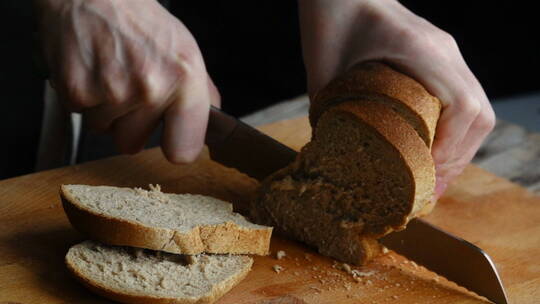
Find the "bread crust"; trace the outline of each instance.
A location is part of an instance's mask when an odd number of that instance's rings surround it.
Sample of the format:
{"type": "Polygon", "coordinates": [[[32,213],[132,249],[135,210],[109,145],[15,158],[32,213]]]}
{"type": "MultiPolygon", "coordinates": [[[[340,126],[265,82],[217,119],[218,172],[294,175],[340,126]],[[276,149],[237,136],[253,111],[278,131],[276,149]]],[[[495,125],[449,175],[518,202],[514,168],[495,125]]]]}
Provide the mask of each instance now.
{"type": "Polygon", "coordinates": [[[187,233],[172,229],[147,226],[130,220],[116,218],[103,214],[99,214],[81,205],[66,189],[62,184],[60,191],[60,195],[65,212],[73,227],[90,238],[111,245],[136,247],[181,254],[215,253],[220,254],[248,254],[265,255],[269,253],[270,240],[272,231],[271,227],[260,229],[249,229],[230,222],[217,225],[205,225],[197,226],[187,233]]]}
{"type": "Polygon", "coordinates": [[[381,102],[394,106],[415,128],[428,147],[431,147],[434,137],[437,123],[441,110],[441,103],[439,99],[429,93],[422,85],[412,78],[395,70],[384,63],[373,61],[368,61],[356,65],[340,77],[333,80],[325,87],[315,94],[311,103],[309,117],[313,130],[321,115],[330,107],[339,103],[352,100],[369,100],[381,102]]]}
{"type": "Polygon", "coordinates": [[[403,229],[409,220],[420,215],[422,211],[432,204],[432,198],[434,193],[435,181],[435,173],[434,162],[429,149],[411,126],[407,122],[384,105],[374,102],[363,102],[351,101],[338,104],[327,112],[340,111],[353,114],[367,124],[375,128],[380,136],[381,136],[396,149],[402,157],[405,165],[408,168],[414,190],[414,195],[409,198],[410,210],[408,217],[404,220],[402,225],[393,227],[394,230],[398,230],[403,229]]]}
{"type": "Polygon", "coordinates": [[[92,292],[109,299],[119,302],[129,304],[208,304],[213,303],[216,301],[245,278],[251,269],[253,261],[250,257],[250,265],[228,280],[223,281],[218,284],[214,285],[212,291],[206,296],[196,299],[157,297],[142,295],[131,294],[112,289],[98,282],[91,280],[87,277],[73,265],[71,264],[66,255],[65,262],[70,273],[82,284],[92,292]]]}

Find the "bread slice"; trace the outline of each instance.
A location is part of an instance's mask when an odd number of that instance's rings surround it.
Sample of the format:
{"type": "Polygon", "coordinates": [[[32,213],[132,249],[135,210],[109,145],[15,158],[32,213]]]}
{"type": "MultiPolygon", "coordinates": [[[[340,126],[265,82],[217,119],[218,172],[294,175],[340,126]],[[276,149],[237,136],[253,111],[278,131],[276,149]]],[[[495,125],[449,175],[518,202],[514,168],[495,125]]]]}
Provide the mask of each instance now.
{"type": "Polygon", "coordinates": [[[376,239],[393,231],[402,229],[410,219],[430,209],[435,180],[433,161],[428,147],[409,123],[386,105],[373,101],[360,100],[340,103],[326,110],[319,119],[312,139],[301,151],[294,163],[274,174],[262,183],[260,196],[252,210],[252,217],[257,222],[274,226],[281,232],[314,246],[322,253],[352,264],[363,264],[378,253],[380,249],[376,239]]]}
{"type": "Polygon", "coordinates": [[[64,209],[72,225],[78,230],[92,239],[111,245],[139,247],[173,253],[186,254],[213,253],[249,254],[268,255],[272,228],[251,223],[242,216],[233,212],[231,204],[208,196],[185,194],[163,194],[158,187],[153,187],[149,190],[111,187],[107,186],[62,185],[60,193],[64,209]]]}
{"type": "Polygon", "coordinates": [[[368,101],[376,101],[387,106],[404,118],[417,132],[429,148],[431,147],[441,109],[441,102],[433,96],[419,83],[410,77],[395,70],[384,63],[372,61],[367,61],[355,66],[342,76],[332,81],[315,95],[312,101],[310,109],[310,121],[313,128],[322,114],[329,107],[344,101],[357,100],[357,102],[368,101]]]}
{"type": "Polygon", "coordinates": [[[109,246],[90,241],[86,241],[70,248],[65,259],[68,268],[73,275],[92,291],[107,298],[124,303],[143,303],[158,304],[165,303],[169,304],[176,303],[212,303],[227,292],[245,277],[251,268],[253,261],[251,257],[236,255],[206,255],[184,256],[126,247],[109,246]]]}

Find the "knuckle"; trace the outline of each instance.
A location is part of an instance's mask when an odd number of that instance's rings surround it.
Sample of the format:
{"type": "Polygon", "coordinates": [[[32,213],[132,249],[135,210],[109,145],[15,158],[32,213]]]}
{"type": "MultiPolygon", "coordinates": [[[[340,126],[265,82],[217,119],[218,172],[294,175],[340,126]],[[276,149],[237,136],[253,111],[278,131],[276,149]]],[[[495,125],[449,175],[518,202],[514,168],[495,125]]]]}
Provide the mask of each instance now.
{"type": "Polygon", "coordinates": [[[119,105],[124,104],[127,98],[125,90],[124,90],[112,80],[105,78],[103,82],[102,83],[102,92],[104,96],[107,100],[110,103],[114,105],[119,105]]]}
{"type": "Polygon", "coordinates": [[[205,70],[204,63],[200,54],[196,49],[192,48],[188,48],[178,53],[174,61],[173,68],[173,72],[180,81],[188,79],[195,77],[200,74],[201,71],[205,70]]]}
{"type": "Polygon", "coordinates": [[[425,36],[421,31],[416,31],[409,27],[400,27],[397,32],[398,36],[407,41],[412,45],[418,45],[423,43],[425,39],[424,40],[425,36]]]}
{"type": "Polygon", "coordinates": [[[477,122],[478,128],[485,131],[488,133],[492,131],[495,126],[496,122],[496,120],[494,112],[490,109],[482,111],[479,116],[478,114],[477,122]]]}
{"type": "Polygon", "coordinates": [[[481,112],[481,105],[476,100],[476,99],[466,95],[462,97],[458,103],[459,110],[462,116],[468,119],[469,119],[473,120],[477,118],[481,112]]]}
{"type": "Polygon", "coordinates": [[[449,33],[443,30],[439,29],[438,28],[437,32],[439,43],[443,45],[444,47],[448,47],[457,48],[457,42],[453,36],[449,33]]]}
{"type": "Polygon", "coordinates": [[[64,89],[64,95],[67,100],[68,104],[69,104],[75,108],[88,108],[93,105],[92,101],[87,92],[81,87],[77,85],[73,84],[68,84],[64,89]]]}
{"type": "Polygon", "coordinates": [[[163,84],[159,79],[162,79],[162,77],[157,78],[150,75],[146,75],[142,81],[140,85],[140,90],[142,91],[141,98],[139,102],[145,107],[151,109],[159,107],[164,101],[166,93],[164,89],[163,84]]]}

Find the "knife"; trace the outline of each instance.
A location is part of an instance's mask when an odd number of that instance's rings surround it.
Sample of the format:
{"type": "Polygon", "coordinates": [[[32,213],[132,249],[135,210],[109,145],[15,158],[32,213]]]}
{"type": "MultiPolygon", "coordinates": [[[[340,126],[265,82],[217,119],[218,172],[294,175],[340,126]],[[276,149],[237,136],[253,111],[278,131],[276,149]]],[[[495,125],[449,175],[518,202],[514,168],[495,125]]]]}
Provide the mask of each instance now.
{"type": "MultiPolygon", "coordinates": [[[[420,219],[413,219],[408,223],[407,228],[401,231],[392,233],[378,240],[386,247],[464,287],[498,304],[507,304],[508,300],[501,279],[493,262],[487,253],[471,243],[445,232],[430,224],[420,219]],[[424,244],[430,244],[427,251],[424,244]]],[[[206,142],[212,159],[226,166],[235,168],[260,181],[274,172],[286,166],[295,159],[297,152],[244,123],[212,106],[206,136],[206,142]]]]}

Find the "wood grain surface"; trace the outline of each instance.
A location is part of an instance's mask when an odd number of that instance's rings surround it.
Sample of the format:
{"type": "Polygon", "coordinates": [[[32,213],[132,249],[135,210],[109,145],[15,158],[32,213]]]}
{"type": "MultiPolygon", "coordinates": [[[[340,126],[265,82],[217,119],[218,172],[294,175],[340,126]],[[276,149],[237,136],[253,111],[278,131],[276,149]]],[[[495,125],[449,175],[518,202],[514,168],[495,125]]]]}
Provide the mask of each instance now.
{"type": "MultiPolygon", "coordinates": [[[[167,163],[158,149],[152,149],[133,156],[122,156],[0,181],[0,304],[110,303],[90,293],[69,276],[63,262],[66,249],[85,238],[69,226],[58,197],[59,186],[64,183],[105,184],[119,186],[144,186],[150,183],[160,183],[165,191],[199,193],[211,195],[232,201],[238,210],[244,210],[258,183],[235,170],[225,168],[209,160],[206,152],[194,165],[178,166],[167,163]]],[[[275,236],[272,242],[272,255],[265,257],[256,257],[254,266],[247,278],[221,299],[219,303],[277,304],[306,303],[485,303],[486,301],[392,252],[380,257],[365,267],[355,268],[361,275],[358,281],[342,269],[343,265],[320,255],[298,243],[275,236]],[[282,249],[286,256],[278,260],[275,253],[282,249]],[[283,268],[278,274],[274,269],[276,264],[283,268]]],[[[471,165],[451,187],[427,220],[482,247],[491,255],[500,271],[512,303],[540,303],[540,198],[512,183],[471,165]]],[[[310,132],[307,119],[305,117],[260,127],[263,131],[298,150],[309,138],[310,132]]],[[[430,244],[418,244],[428,250],[430,244]]]]}

